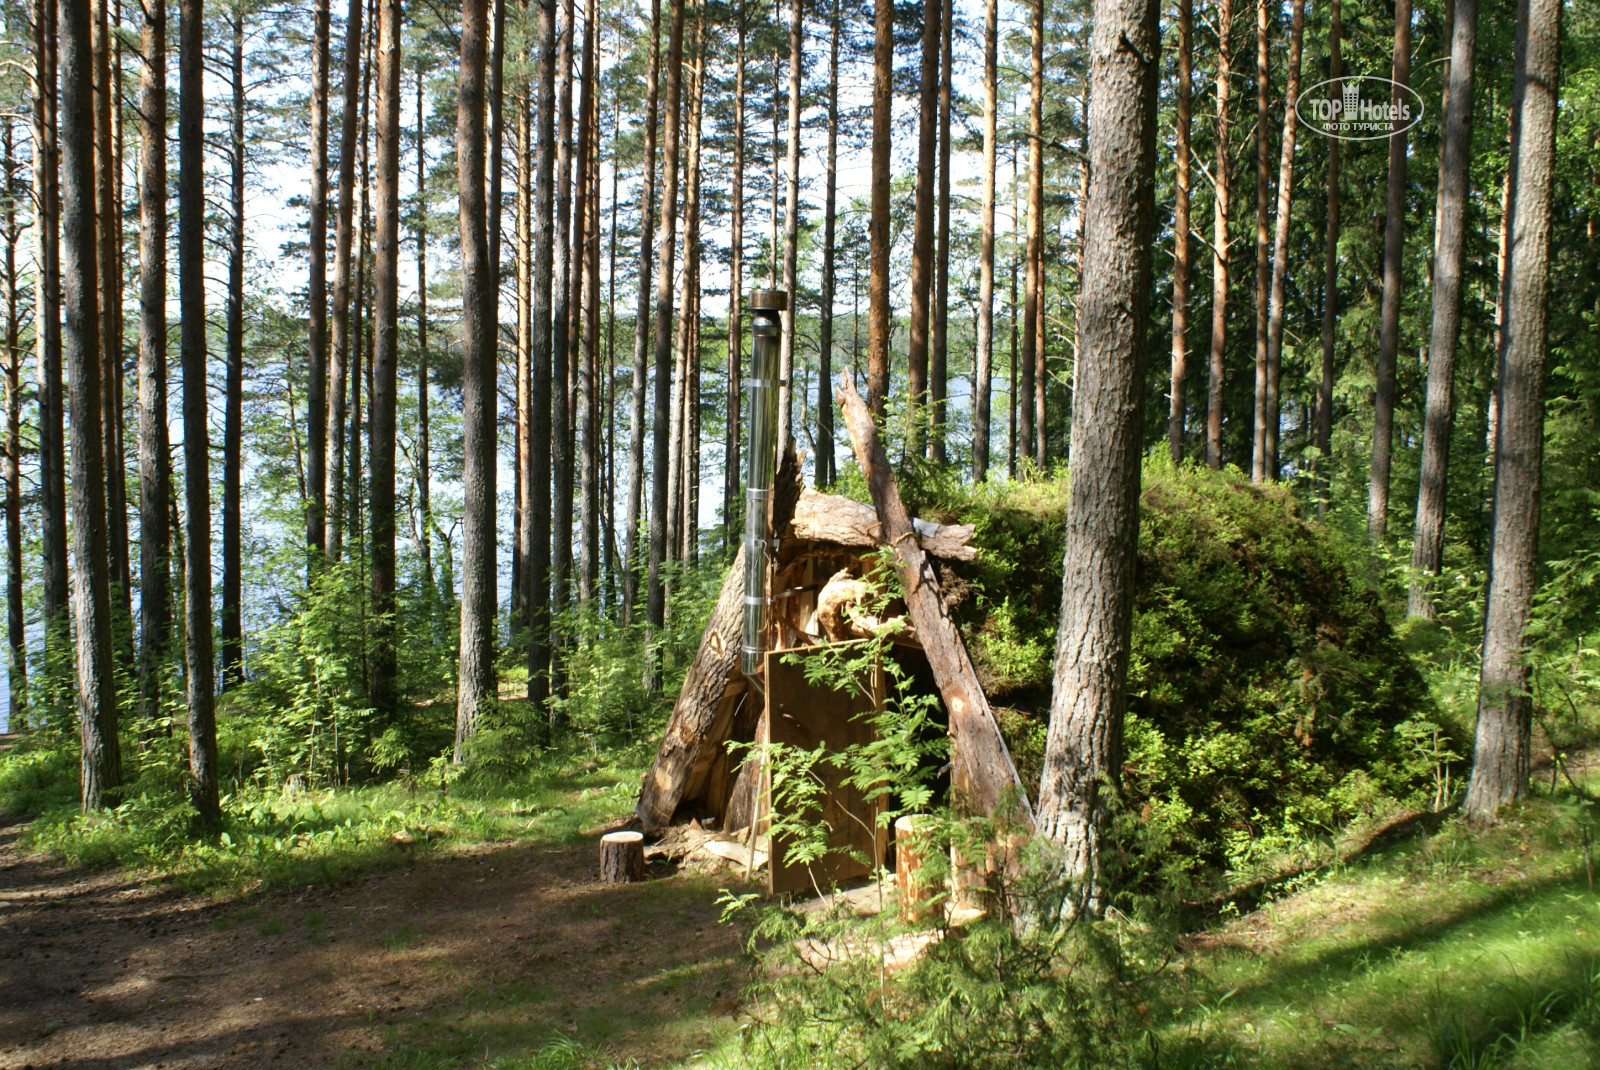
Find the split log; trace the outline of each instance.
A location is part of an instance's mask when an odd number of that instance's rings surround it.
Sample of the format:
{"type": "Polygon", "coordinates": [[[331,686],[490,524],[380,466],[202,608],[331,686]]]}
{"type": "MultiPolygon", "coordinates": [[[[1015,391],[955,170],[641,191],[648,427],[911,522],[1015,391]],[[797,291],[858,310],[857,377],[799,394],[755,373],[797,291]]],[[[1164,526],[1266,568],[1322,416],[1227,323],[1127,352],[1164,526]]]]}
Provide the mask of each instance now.
{"type": "MultiPolygon", "coordinates": [[[[796,539],[855,547],[877,547],[886,541],[883,535],[884,528],[872,506],[839,496],[805,490],[796,507],[792,523],[792,534],[796,539]]],[[[914,518],[911,523],[917,534],[924,552],[942,559],[969,562],[976,559],[976,550],[968,543],[974,531],[973,525],[942,525],[914,518]]]]}
{"type": "Polygon", "coordinates": [[[1034,822],[1031,806],[974,670],[960,633],[945,605],[931,561],[923,549],[900,495],[871,414],[845,371],[836,394],[852,437],[855,455],[869,485],[886,541],[895,551],[901,569],[909,612],[949,715],[953,785],[964,804],[980,815],[990,816],[1007,797],[1013,798],[1017,818],[1031,830],[1034,822]]]}
{"type": "MultiPolygon", "coordinates": [[[[697,763],[711,761],[710,749],[723,743],[715,730],[728,686],[739,674],[744,588],[743,554],[739,554],[725,577],[716,607],[704,631],[694,660],[690,665],[653,767],[644,777],[636,813],[648,829],[668,826],[684,794],[697,763]]],[[[774,484],[772,531],[784,531],[793,516],[802,487],[800,465],[791,445],[783,460],[774,484]]]]}
{"type": "Polygon", "coordinates": [[[601,837],[599,864],[601,882],[607,884],[631,883],[643,880],[645,871],[643,835],[636,831],[623,831],[605,834],[601,837]]]}

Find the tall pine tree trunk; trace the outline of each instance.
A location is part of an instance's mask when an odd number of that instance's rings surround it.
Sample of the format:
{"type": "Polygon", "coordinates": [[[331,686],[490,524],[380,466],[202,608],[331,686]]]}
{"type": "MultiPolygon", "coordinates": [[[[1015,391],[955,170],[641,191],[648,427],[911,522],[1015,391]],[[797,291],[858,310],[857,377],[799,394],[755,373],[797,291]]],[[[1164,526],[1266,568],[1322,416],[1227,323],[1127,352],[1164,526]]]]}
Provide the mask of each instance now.
{"type": "MultiPolygon", "coordinates": [[[[532,483],[536,477],[532,469],[532,437],[534,421],[533,390],[534,280],[533,217],[535,152],[533,142],[533,81],[525,72],[514,98],[517,103],[514,127],[516,140],[515,253],[517,326],[516,357],[516,484],[514,497],[517,514],[515,529],[518,568],[513,579],[512,635],[531,643],[533,584],[529,571],[535,557],[532,483]]],[[[526,47],[520,56],[523,72],[534,70],[526,47]]],[[[524,17],[532,5],[523,0],[524,17]]]]}
{"type": "Polygon", "coordinates": [[[802,133],[800,124],[803,65],[804,19],[805,0],[787,0],[790,6],[787,139],[785,160],[786,168],[786,185],[783,251],[783,288],[789,295],[789,314],[782,318],[778,395],[778,456],[783,457],[793,437],[793,415],[794,401],[793,374],[798,321],[797,266],[799,213],[800,144],[802,133]]]}
{"type": "Polygon", "coordinates": [[[379,0],[377,34],[376,185],[375,189],[373,390],[371,395],[369,505],[371,543],[372,651],[370,700],[378,718],[387,719],[395,714],[398,696],[395,638],[395,472],[397,376],[399,341],[398,294],[400,197],[399,193],[401,85],[401,0],[379,0]]]}
{"type": "Polygon", "coordinates": [[[422,561],[424,590],[431,595],[435,588],[432,548],[430,406],[427,287],[428,203],[426,192],[426,133],[424,111],[425,74],[420,63],[417,72],[417,200],[416,204],[417,286],[417,383],[418,425],[416,447],[416,477],[419,553],[422,561]]]}
{"type": "MultiPolygon", "coordinates": [[[[1396,368],[1402,295],[1407,172],[1406,134],[1402,132],[1389,136],[1388,179],[1379,344],[1375,381],[1372,453],[1369,480],[1367,531],[1373,539],[1380,540],[1386,536],[1396,387],[1396,368]]],[[[1411,0],[1396,0],[1393,54],[1393,103],[1397,105],[1409,99],[1403,89],[1410,84],[1411,0]]]]}
{"type": "Polygon", "coordinates": [[[242,639],[242,517],[243,331],[245,212],[244,167],[244,43],[242,6],[235,0],[229,15],[231,36],[229,69],[231,88],[229,155],[230,177],[228,290],[226,316],[226,357],[224,385],[221,638],[222,685],[225,691],[243,682],[242,639]]]}
{"type": "Polygon", "coordinates": [[[484,712],[495,701],[494,620],[496,609],[496,362],[494,266],[490,263],[485,184],[485,75],[488,26],[487,0],[463,0],[457,123],[458,188],[463,284],[462,324],[463,392],[463,546],[458,689],[454,761],[465,761],[468,741],[479,730],[484,712]]]}
{"type": "Polygon", "coordinates": [[[1089,182],[1085,208],[1084,272],[1078,304],[1078,357],[1073,404],[1072,478],[1064,560],[1065,570],[1050,719],[1040,791],[1040,830],[1061,845],[1063,875],[1081,884],[1077,907],[1098,910],[1103,885],[1102,842],[1109,823],[1110,798],[1120,780],[1138,536],[1144,382],[1143,358],[1150,300],[1159,55],[1158,4],[1152,0],[1095,0],[1090,51],[1089,182]]]}
{"type": "Polygon", "coordinates": [[[1267,478],[1276,479],[1279,472],[1279,442],[1280,398],[1289,234],[1297,125],[1296,111],[1300,82],[1304,19],[1304,0],[1292,0],[1287,80],[1284,98],[1284,126],[1281,140],[1269,305],[1265,438],[1264,454],[1267,478]]]}
{"type": "Polygon", "coordinates": [[[1537,581],[1544,416],[1543,391],[1547,348],[1551,214],[1560,58],[1561,4],[1556,0],[1523,0],[1519,5],[1514,85],[1509,237],[1510,260],[1505,295],[1505,330],[1499,356],[1499,425],[1495,448],[1495,482],[1477,726],[1472,768],[1462,809],[1469,820],[1493,821],[1503,806],[1527,793],[1531,754],[1532,699],[1525,655],[1527,626],[1537,581]]]}
{"type": "Polygon", "coordinates": [[[998,0],[986,0],[984,40],[983,184],[980,224],[979,266],[979,292],[976,322],[976,349],[972,431],[974,480],[980,482],[987,480],[990,452],[990,430],[992,389],[995,215],[997,150],[998,21],[998,0]]]}
{"type": "Polygon", "coordinates": [[[1188,308],[1191,264],[1190,223],[1191,191],[1191,157],[1193,29],[1193,0],[1178,0],[1178,38],[1174,180],[1174,240],[1172,288],[1171,367],[1168,443],[1170,455],[1175,462],[1182,460],[1185,452],[1186,390],[1188,371],[1188,308]]]}
{"type": "MultiPolygon", "coordinates": [[[[742,391],[742,326],[744,267],[744,167],[745,81],[744,62],[747,30],[744,0],[740,0],[737,14],[734,83],[734,125],[731,168],[732,178],[730,217],[730,295],[726,371],[726,405],[724,435],[724,548],[732,549],[741,527],[741,516],[739,511],[742,391]]],[[[642,364],[636,363],[636,384],[642,384],[642,364]]],[[[636,402],[640,423],[643,415],[642,398],[636,402]]],[[[824,288],[828,286],[825,263],[824,288]]],[[[641,258],[646,255],[642,245],[641,258]]]]}
{"type": "Polygon", "coordinates": [[[869,246],[869,280],[867,404],[876,421],[883,420],[890,386],[889,346],[892,323],[889,300],[891,131],[893,98],[893,0],[874,0],[874,25],[869,246]]]}
{"type": "Polygon", "coordinates": [[[1462,287],[1470,173],[1477,0],[1455,0],[1450,52],[1436,218],[1436,248],[1432,285],[1432,312],[1421,468],[1411,567],[1413,576],[1408,595],[1408,616],[1434,618],[1432,580],[1441,573],[1455,364],[1462,323],[1462,287]]]}
{"type": "Polygon", "coordinates": [[[942,0],[940,44],[938,115],[938,185],[930,348],[930,457],[941,464],[947,461],[945,422],[948,386],[948,326],[951,186],[950,173],[954,10],[952,0],[942,0]]]}
{"type": "Polygon", "coordinates": [[[5,515],[7,562],[7,605],[9,658],[8,689],[9,696],[8,731],[22,730],[27,671],[27,653],[23,603],[23,578],[21,516],[21,458],[19,309],[16,253],[19,235],[16,213],[18,190],[16,178],[17,163],[14,152],[14,119],[7,115],[3,131],[4,187],[5,297],[6,311],[5,338],[6,364],[5,377],[6,423],[5,456],[5,515]]]}
{"type": "Polygon", "coordinates": [[[330,99],[329,72],[330,0],[314,0],[310,113],[311,159],[311,188],[309,198],[307,324],[308,391],[307,396],[307,543],[313,562],[326,552],[327,524],[328,319],[327,260],[328,133],[330,99]]]}
{"type": "Polygon", "coordinates": [[[1233,0],[1219,0],[1217,16],[1219,47],[1215,85],[1216,108],[1214,185],[1212,318],[1208,370],[1206,462],[1212,469],[1220,469],[1223,462],[1222,438],[1223,432],[1228,290],[1231,259],[1228,236],[1230,216],[1230,136],[1229,99],[1231,88],[1231,49],[1233,0]]]}
{"type": "Polygon", "coordinates": [[[538,5],[538,52],[532,219],[533,232],[532,309],[530,348],[530,414],[528,463],[523,467],[523,494],[529,513],[523,568],[524,604],[530,629],[528,656],[528,698],[539,710],[549,695],[550,642],[548,609],[551,556],[551,467],[553,382],[552,313],[555,224],[556,119],[555,115],[557,39],[556,0],[534,0],[538,5]]]}
{"type": "Polygon", "coordinates": [[[596,0],[586,0],[583,51],[579,170],[587,195],[581,203],[587,207],[580,210],[583,234],[580,268],[586,276],[586,299],[579,390],[578,418],[580,425],[581,453],[579,466],[580,498],[580,543],[578,581],[580,603],[592,606],[596,596],[599,559],[599,451],[597,439],[599,427],[598,385],[599,346],[599,231],[598,190],[593,179],[597,171],[599,129],[598,108],[594,91],[596,59],[596,0]]]}
{"type": "Polygon", "coordinates": [[[922,18],[915,198],[913,207],[908,320],[908,423],[906,448],[910,454],[921,455],[927,440],[925,427],[928,417],[929,334],[935,231],[936,165],[942,0],[930,0],[921,5],[922,18]]]}
{"type": "Polygon", "coordinates": [[[1269,13],[1267,0],[1256,0],[1256,171],[1255,214],[1254,343],[1255,365],[1251,477],[1254,483],[1276,477],[1276,471],[1269,471],[1267,459],[1268,417],[1268,337],[1269,299],[1271,280],[1269,230],[1271,189],[1269,168],[1270,136],[1269,96],[1270,92],[1269,47],[1269,13]]]}
{"type": "MultiPolygon", "coordinates": [[[[1328,148],[1324,280],[1322,302],[1321,358],[1315,439],[1319,515],[1325,515],[1330,499],[1332,466],[1329,454],[1331,449],[1334,366],[1338,320],[1338,246],[1340,226],[1340,190],[1341,140],[1330,138],[1328,148]]],[[[1342,37],[1341,0],[1330,0],[1329,78],[1336,83],[1342,76],[1342,37]]]]}
{"type": "Polygon", "coordinates": [[[836,246],[837,160],[838,125],[839,52],[841,31],[840,0],[834,0],[830,14],[829,72],[827,94],[827,143],[825,163],[825,193],[819,318],[818,387],[816,421],[814,475],[818,490],[830,485],[835,481],[833,400],[832,395],[832,360],[834,344],[834,305],[836,294],[836,270],[834,262],[836,246]]]}
{"type": "Polygon", "coordinates": [[[204,176],[204,0],[180,0],[179,198],[180,354],[184,386],[182,407],[185,471],[184,579],[185,591],[185,671],[189,712],[190,796],[203,824],[220,824],[219,785],[215,716],[212,618],[210,477],[204,251],[206,206],[204,176]]]}
{"type": "Polygon", "coordinates": [[[577,262],[572,243],[573,218],[572,141],[573,128],[572,77],[575,23],[573,0],[563,0],[556,59],[556,197],[554,254],[560,258],[556,265],[552,319],[552,418],[550,427],[552,496],[551,517],[551,690],[560,691],[563,685],[560,664],[561,641],[553,626],[569,603],[572,559],[573,459],[571,375],[575,296],[574,278],[577,262]]]}
{"type": "Polygon", "coordinates": [[[146,0],[141,38],[144,61],[141,78],[140,231],[139,439],[141,568],[140,573],[140,712],[151,721],[161,715],[163,677],[171,631],[168,505],[172,494],[169,450],[167,364],[167,170],[166,14],[164,0],[146,0]]]}
{"type": "Polygon", "coordinates": [[[345,460],[348,380],[353,342],[350,322],[354,211],[356,191],[355,164],[359,147],[362,73],[362,23],[365,0],[350,0],[347,17],[339,164],[339,188],[335,242],[335,262],[330,323],[332,349],[329,365],[329,397],[326,439],[328,480],[325,506],[327,555],[336,562],[341,557],[345,510],[345,460]]]}
{"type": "Polygon", "coordinates": [[[1040,348],[1039,335],[1043,317],[1041,306],[1042,284],[1043,198],[1043,45],[1045,17],[1045,0],[1032,0],[1028,186],[1028,225],[1025,254],[1021,364],[1018,388],[1018,452],[1021,457],[1035,456],[1035,435],[1043,435],[1042,412],[1036,411],[1035,355],[1040,348]]]}
{"type": "MultiPolygon", "coordinates": [[[[660,0],[652,0],[645,109],[644,149],[639,210],[640,216],[639,262],[636,287],[635,327],[630,404],[630,438],[623,585],[623,623],[632,623],[637,606],[640,526],[643,510],[646,421],[645,411],[651,341],[650,289],[655,219],[655,164],[658,115],[660,0]]],[[[732,274],[731,300],[736,306],[740,299],[742,220],[743,62],[736,69],[736,106],[732,274]]],[[[741,60],[744,28],[741,6],[740,26],[741,60]]],[[[736,413],[738,401],[730,400],[730,410],[736,413]]],[[[738,396],[730,390],[730,399],[738,396]]]]}

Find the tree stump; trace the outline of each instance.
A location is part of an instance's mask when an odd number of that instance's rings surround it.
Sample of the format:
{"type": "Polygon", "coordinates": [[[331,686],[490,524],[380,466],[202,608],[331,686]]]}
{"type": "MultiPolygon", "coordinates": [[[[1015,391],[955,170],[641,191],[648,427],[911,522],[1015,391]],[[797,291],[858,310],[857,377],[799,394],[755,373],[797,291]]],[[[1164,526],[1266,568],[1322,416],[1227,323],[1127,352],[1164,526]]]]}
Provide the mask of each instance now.
{"type": "Polygon", "coordinates": [[[602,883],[613,884],[643,881],[645,870],[643,834],[635,831],[610,832],[602,836],[600,844],[600,879],[602,883]]]}
{"type": "Polygon", "coordinates": [[[925,919],[931,912],[929,901],[936,891],[929,887],[926,881],[917,875],[923,864],[921,852],[924,845],[918,838],[920,827],[926,820],[918,815],[908,815],[897,818],[894,824],[896,855],[896,883],[900,896],[901,911],[906,920],[915,922],[925,919]]]}

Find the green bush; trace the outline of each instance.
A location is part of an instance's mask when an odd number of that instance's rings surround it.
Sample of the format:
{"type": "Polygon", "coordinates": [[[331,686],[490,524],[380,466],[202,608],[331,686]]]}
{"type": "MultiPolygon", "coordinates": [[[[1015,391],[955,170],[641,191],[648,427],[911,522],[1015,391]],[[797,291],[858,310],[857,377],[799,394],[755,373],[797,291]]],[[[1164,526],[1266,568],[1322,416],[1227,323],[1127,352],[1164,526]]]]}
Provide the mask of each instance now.
{"type": "MultiPolygon", "coordinates": [[[[1377,594],[1354,579],[1363,569],[1329,530],[1303,518],[1288,488],[1252,485],[1237,473],[1174,465],[1162,458],[1146,462],[1124,762],[1124,809],[1143,818],[1173,857],[1201,873],[1252,868],[1331,834],[1338,826],[1381,809],[1425,804],[1436,796],[1438,755],[1465,753],[1463,740],[1436,738],[1427,686],[1388,624],[1377,594]],[[1418,722],[1426,722],[1428,747],[1419,744],[1418,722]]],[[[985,686],[997,707],[1026,785],[1036,784],[1048,711],[1068,493],[1064,478],[966,489],[936,473],[919,472],[906,481],[907,500],[925,517],[972,523],[980,556],[973,565],[939,567],[985,686]]]]}

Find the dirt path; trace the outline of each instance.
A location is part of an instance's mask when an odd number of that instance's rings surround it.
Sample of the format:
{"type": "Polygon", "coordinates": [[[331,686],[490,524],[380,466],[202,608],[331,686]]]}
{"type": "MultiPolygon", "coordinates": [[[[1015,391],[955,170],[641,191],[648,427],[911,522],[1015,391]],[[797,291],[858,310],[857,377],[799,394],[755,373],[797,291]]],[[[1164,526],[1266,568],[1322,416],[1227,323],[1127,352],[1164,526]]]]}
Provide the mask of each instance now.
{"type": "Polygon", "coordinates": [[[373,874],[355,885],[227,902],[160,892],[120,871],[75,871],[17,852],[18,823],[0,817],[0,1069],[65,1065],[84,1070],[143,1067],[362,1066],[423,1049],[439,1059],[537,1047],[560,1033],[650,1065],[683,1057],[729,1023],[738,984],[738,933],[716,922],[714,882],[678,877],[618,888],[595,883],[593,848],[489,847],[373,874]]]}

